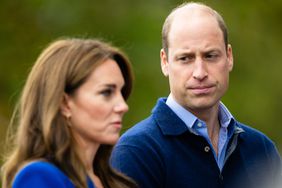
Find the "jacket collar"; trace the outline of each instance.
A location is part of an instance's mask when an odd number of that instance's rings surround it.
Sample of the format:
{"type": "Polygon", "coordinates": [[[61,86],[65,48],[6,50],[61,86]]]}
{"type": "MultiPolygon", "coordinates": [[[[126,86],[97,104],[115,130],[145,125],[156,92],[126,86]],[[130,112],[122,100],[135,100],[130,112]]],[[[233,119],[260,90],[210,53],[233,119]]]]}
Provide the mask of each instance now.
{"type": "Polygon", "coordinates": [[[188,128],[182,120],[166,105],[166,98],[160,98],[152,111],[153,117],[157,123],[161,130],[164,135],[179,135],[189,130],[188,128]]]}
{"type": "MultiPolygon", "coordinates": [[[[187,131],[188,131],[196,135],[198,135],[193,129],[189,129],[181,119],[167,106],[166,102],[166,98],[160,98],[152,111],[153,118],[154,118],[161,130],[164,135],[180,135],[187,131]]],[[[234,126],[232,126],[234,129],[234,134],[238,134],[245,131],[243,129],[233,118],[231,122],[234,126]]]]}

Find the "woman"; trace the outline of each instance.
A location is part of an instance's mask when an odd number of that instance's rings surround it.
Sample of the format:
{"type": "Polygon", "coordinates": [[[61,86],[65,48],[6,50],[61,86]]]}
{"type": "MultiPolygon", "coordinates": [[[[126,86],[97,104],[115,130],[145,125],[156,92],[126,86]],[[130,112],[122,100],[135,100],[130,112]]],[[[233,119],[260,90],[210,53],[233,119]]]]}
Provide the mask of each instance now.
{"type": "Polygon", "coordinates": [[[54,188],[59,187],[102,188],[136,187],[135,183],[127,177],[113,170],[109,165],[109,158],[112,147],[118,139],[122,121],[122,117],[129,108],[124,100],[128,98],[132,88],[132,71],[129,61],[121,51],[99,40],[83,39],[65,39],[56,41],[48,46],[38,58],[29,75],[25,85],[18,105],[12,119],[18,126],[13,147],[2,168],[3,174],[2,178],[3,188],[27,188],[37,187],[44,188],[50,187],[54,188]]]}

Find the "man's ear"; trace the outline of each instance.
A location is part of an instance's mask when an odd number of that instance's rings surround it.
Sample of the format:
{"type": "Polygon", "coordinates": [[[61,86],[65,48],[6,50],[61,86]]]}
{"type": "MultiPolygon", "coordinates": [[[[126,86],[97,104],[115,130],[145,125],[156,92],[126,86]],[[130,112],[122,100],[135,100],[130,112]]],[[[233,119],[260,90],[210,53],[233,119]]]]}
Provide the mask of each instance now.
{"type": "Polygon", "coordinates": [[[169,74],[168,67],[168,57],[164,49],[161,49],[160,54],[161,64],[161,68],[164,75],[165,76],[167,77],[169,75],[168,72],[169,74]]]}
{"type": "Polygon", "coordinates": [[[71,117],[70,101],[70,98],[68,94],[64,93],[63,98],[60,105],[60,110],[63,116],[65,116],[67,118],[71,117]]]}
{"type": "Polygon", "coordinates": [[[228,66],[229,72],[231,72],[233,68],[233,55],[232,48],[230,44],[228,44],[227,50],[227,54],[228,66]]]}

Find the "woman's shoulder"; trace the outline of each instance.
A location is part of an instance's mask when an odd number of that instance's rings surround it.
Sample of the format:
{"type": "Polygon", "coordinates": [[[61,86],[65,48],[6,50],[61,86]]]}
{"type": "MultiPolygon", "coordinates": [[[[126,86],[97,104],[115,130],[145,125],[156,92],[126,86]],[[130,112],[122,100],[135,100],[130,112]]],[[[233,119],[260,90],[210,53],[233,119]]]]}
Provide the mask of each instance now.
{"type": "Polygon", "coordinates": [[[63,188],[72,188],[74,187],[70,180],[69,179],[61,170],[51,163],[50,162],[42,161],[32,161],[23,166],[18,172],[15,177],[13,183],[13,188],[19,188],[17,187],[26,188],[33,188],[38,187],[45,188],[50,187],[54,188],[58,187],[63,188]]]}

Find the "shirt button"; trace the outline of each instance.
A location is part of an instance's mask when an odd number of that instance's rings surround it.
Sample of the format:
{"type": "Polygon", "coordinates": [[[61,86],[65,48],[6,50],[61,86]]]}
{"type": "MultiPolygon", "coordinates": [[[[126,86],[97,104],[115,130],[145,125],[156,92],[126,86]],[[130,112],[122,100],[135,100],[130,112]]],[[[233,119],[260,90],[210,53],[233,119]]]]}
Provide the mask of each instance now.
{"type": "Polygon", "coordinates": [[[207,145],[204,149],[205,152],[209,152],[210,151],[210,147],[208,146],[207,145]]]}
{"type": "Polygon", "coordinates": [[[222,182],[223,181],[223,177],[221,173],[219,176],[219,178],[222,182]]]}
{"type": "Polygon", "coordinates": [[[202,127],[202,123],[199,122],[197,125],[198,127],[202,127]]]}

